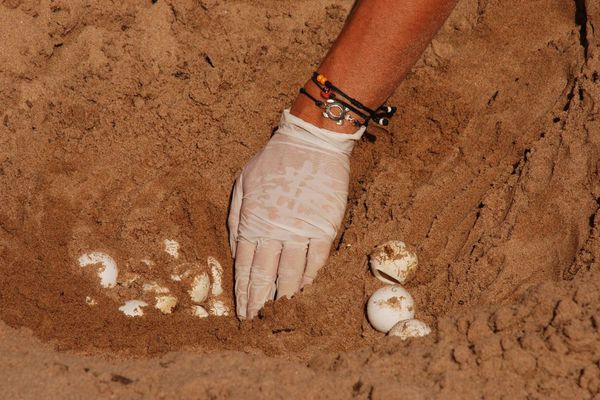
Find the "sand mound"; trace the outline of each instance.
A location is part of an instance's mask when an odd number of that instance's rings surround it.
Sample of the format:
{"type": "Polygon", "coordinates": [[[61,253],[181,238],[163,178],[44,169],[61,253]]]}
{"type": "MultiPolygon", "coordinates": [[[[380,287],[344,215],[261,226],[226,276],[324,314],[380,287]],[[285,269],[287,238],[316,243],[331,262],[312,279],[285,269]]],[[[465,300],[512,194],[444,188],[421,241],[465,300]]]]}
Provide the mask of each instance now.
{"type": "MultiPolygon", "coordinates": [[[[390,102],[398,106],[399,114],[389,130],[372,128],[354,152],[350,201],[344,226],[331,261],[313,284],[294,299],[267,305],[260,319],[241,324],[233,317],[194,318],[184,300],[170,316],[151,309],[143,318],[128,318],[118,311],[119,301],[130,294],[120,281],[115,294],[103,289],[79,268],[77,258],[86,251],[104,251],[116,260],[123,277],[138,275],[148,280],[166,280],[179,263],[203,263],[212,255],[224,265],[224,293],[231,294],[232,270],[225,226],[229,194],[235,174],[266,141],[284,108],[334,39],[351,4],[345,1],[271,2],[164,1],[135,3],[9,0],[0,4],[0,295],[0,356],[4,367],[0,387],[14,398],[39,398],[40,393],[132,398],[249,396],[260,391],[264,396],[353,397],[468,398],[495,397],[593,398],[600,394],[600,286],[600,125],[598,103],[600,96],[600,40],[594,28],[600,22],[600,7],[590,1],[463,1],[390,102]],[[379,284],[368,272],[367,255],[373,247],[390,239],[403,240],[416,248],[421,263],[416,278],[406,286],[417,302],[417,314],[435,328],[431,337],[406,343],[376,334],[364,320],[364,301],[379,284]],[[177,261],[163,251],[164,239],[177,240],[181,246],[177,261]],[[91,308],[85,297],[93,297],[98,303],[91,308]],[[33,373],[43,376],[32,384],[33,373]]],[[[183,299],[186,289],[176,285],[171,290],[183,299]]]]}

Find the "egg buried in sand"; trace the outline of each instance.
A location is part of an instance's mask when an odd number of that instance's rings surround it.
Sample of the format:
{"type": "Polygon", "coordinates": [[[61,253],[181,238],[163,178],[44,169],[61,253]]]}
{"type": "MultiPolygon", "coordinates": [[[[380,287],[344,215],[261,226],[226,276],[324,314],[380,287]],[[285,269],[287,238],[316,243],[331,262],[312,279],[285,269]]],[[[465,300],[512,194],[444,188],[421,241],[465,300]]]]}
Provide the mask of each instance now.
{"type": "Polygon", "coordinates": [[[403,284],[410,279],[415,272],[418,264],[417,256],[413,251],[409,250],[404,242],[393,240],[376,247],[374,251],[370,254],[370,267],[373,275],[383,282],[390,284],[403,284]]]}
{"type": "Polygon", "coordinates": [[[401,340],[406,340],[410,338],[421,337],[428,336],[431,332],[431,328],[426,324],[422,321],[417,319],[409,319],[397,322],[388,333],[389,336],[396,336],[401,338],[401,340]]]}
{"type": "Polygon", "coordinates": [[[394,325],[400,321],[414,318],[414,301],[411,295],[400,285],[394,285],[381,288],[374,292],[369,299],[367,305],[367,317],[373,328],[381,332],[387,333],[394,325]]]}

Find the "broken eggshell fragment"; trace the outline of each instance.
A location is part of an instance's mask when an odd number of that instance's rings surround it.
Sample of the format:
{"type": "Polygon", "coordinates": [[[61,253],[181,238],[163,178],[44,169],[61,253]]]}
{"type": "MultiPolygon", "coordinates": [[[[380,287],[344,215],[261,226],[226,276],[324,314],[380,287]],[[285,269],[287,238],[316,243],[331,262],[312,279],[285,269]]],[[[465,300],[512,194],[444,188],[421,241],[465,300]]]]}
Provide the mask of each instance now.
{"type": "Polygon", "coordinates": [[[209,293],[210,287],[210,280],[208,275],[206,272],[202,272],[194,277],[193,279],[191,288],[188,292],[192,301],[196,303],[200,303],[204,302],[207,298],[209,293]]]}
{"type": "Polygon", "coordinates": [[[172,270],[170,275],[170,279],[175,282],[191,282],[198,272],[203,273],[207,273],[207,268],[200,263],[192,262],[187,262],[175,266],[172,270]]]}
{"type": "Polygon", "coordinates": [[[155,307],[159,310],[164,314],[171,314],[176,305],[178,301],[176,297],[169,294],[170,292],[169,288],[159,285],[156,281],[151,281],[143,284],[142,289],[145,293],[152,293],[155,295],[154,299],[155,307]]]}
{"type": "Polygon", "coordinates": [[[381,332],[387,333],[394,325],[400,321],[414,318],[414,301],[411,295],[400,285],[394,285],[381,288],[374,292],[369,299],[367,305],[367,317],[373,328],[381,332]]]}
{"type": "Polygon", "coordinates": [[[223,292],[222,283],[222,279],[223,269],[219,262],[213,257],[210,256],[206,259],[211,272],[212,280],[212,289],[211,291],[212,295],[217,296],[221,295],[223,292]]]}
{"type": "Polygon", "coordinates": [[[400,337],[401,340],[406,340],[410,338],[422,337],[426,336],[431,333],[431,328],[426,324],[422,321],[417,319],[409,319],[397,322],[388,333],[389,336],[393,336],[400,337]]]}
{"type": "Polygon", "coordinates": [[[137,286],[140,279],[140,275],[134,273],[128,272],[123,273],[125,274],[120,274],[118,281],[118,285],[125,288],[131,288],[137,286]]]}
{"type": "Polygon", "coordinates": [[[195,305],[191,307],[192,314],[197,317],[201,318],[205,318],[209,316],[209,314],[204,307],[196,305],[195,305]]]}
{"type": "Polygon", "coordinates": [[[376,247],[370,256],[370,267],[373,275],[383,282],[390,284],[404,284],[415,272],[418,264],[418,260],[416,254],[408,249],[405,243],[401,241],[393,240],[376,247]]]}
{"type": "Polygon", "coordinates": [[[174,240],[170,239],[165,239],[163,243],[164,245],[164,251],[170,255],[172,257],[176,259],[179,257],[179,250],[180,246],[178,242],[174,240]]]}
{"type": "Polygon", "coordinates": [[[94,306],[97,305],[97,301],[92,297],[90,296],[86,296],[85,300],[86,304],[90,306],[94,306]]]}
{"type": "Polygon", "coordinates": [[[229,307],[225,305],[223,301],[219,300],[212,300],[210,303],[209,312],[211,315],[220,316],[228,316],[230,312],[229,307]]]}
{"type": "Polygon", "coordinates": [[[177,297],[170,295],[164,295],[162,296],[157,296],[156,299],[155,308],[162,312],[164,314],[171,314],[173,310],[177,304],[177,297]]]}
{"type": "Polygon", "coordinates": [[[142,316],[144,313],[142,308],[148,306],[147,302],[140,300],[128,300],[118,309],[126,315],[133,317],[142,316]]]}
{"type": "Polygon", "coordinates": [[[142,289],[145,292],[151,292],[157,294],[166,294],[170,292],[170,290],[166,287],[160,285],[156,282],[155,281],[151,281],[143,284],[142,289]]]}
{"type": "Polygon", "coordinates": [[[171,280],[175,282],[180,282],[180,285],[187,287],[187,291],[192,301],[196,303],[202,303],[207,299],[210,289],[210,281],[209,272],[207,266],[200,263],[193,262],[195,263],[185,263],[175,266],[171,272],[171,280]]]}

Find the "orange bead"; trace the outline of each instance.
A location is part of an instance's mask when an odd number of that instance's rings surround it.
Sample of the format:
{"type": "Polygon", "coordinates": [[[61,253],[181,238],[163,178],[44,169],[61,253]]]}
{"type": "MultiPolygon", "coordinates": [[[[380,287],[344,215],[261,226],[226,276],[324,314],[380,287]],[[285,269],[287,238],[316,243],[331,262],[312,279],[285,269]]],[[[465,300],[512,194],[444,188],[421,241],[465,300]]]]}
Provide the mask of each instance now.
{"type": "Polygon", "coordinates": [[[327,78],[323,75],[319,74],[316,79],[317,79],[317,81],[323,85],[325,85],[327,81],[327,78]]]}

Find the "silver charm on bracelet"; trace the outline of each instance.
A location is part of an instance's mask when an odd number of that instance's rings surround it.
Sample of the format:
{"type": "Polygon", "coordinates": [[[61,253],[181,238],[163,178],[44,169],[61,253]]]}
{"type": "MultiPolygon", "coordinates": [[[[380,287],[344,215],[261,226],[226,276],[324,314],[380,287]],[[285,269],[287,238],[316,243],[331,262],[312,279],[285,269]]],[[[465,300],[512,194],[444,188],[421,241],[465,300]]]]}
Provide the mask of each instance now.
{"type": "Polygon", "coordinates": [[[354,119],[350,113],[350,109],[345,106],[339,102],[332,99],[327,99],[324,107],[323,116],[334,121],[338,125],[342,125],[346,121],[353,121],[354,119]]]}

